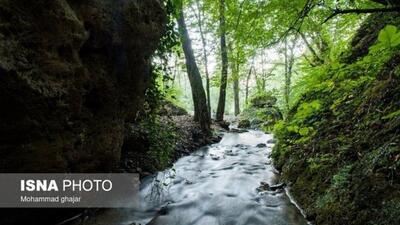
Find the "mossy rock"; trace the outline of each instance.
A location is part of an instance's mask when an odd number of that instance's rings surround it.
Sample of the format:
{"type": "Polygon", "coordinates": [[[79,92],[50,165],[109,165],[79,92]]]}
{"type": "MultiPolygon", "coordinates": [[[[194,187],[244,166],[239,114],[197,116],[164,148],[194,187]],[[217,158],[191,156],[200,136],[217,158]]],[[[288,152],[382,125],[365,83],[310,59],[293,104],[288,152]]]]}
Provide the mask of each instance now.
{"type": "Polygon", "coordinates": [[[238,128],[250,128],[251,126],[251,125],[250,121],[246,119],[241,119],[243,120],[240,120],[238,124],[238,128]]]}
{"type": "Polygon", "coordinates": [[[277,101],[277,98],[271,95],[266,94],[264,95],[259,95],[254,97],[250,100],[251,106],[257,108],[270,107],[275,105],[277,101]]]}

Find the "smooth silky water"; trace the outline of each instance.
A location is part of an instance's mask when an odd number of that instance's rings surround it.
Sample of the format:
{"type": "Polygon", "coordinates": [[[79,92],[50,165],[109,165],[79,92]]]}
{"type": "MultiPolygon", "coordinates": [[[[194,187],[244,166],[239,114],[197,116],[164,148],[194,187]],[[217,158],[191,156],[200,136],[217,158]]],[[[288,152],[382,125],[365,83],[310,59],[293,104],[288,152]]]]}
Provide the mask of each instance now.
{"type": "Polygon", "coordinates": [[[307,223],[300,211],[292,202],[284,191],[256,191],[262,181],[272,184],[276,184],[278,177],[277,172],[273,167],[269,158],[272,146],[271,144],[260,148],[255,145],[262,143],[266,144],[273,136],[257,131],[250,131],[243,133],[226,133],[220,143],[204,147],[188,156],[182,158],[176,162],[172,168],[146,178],[142,182],[135,208],[127,209],[117,209],[109,210],[89,220],[83,224],[104,225],[127,225],[136,224],[175,225],[306,225],[307,223]]]}

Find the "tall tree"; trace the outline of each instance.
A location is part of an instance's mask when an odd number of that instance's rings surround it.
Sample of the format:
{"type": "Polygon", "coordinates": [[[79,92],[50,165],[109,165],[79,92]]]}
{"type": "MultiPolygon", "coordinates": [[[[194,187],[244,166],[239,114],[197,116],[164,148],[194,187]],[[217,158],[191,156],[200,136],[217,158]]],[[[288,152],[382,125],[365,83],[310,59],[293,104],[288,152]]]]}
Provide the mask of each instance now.
{"type": "Polygon", "coordinates": [[[210,88],[210,78],[208,66],[208,58],[207,45],[207,41],[205,36],[204,25],[204,20],[205,16],[204,14],[204,10],[200,3],[200,0],[195,0],[197,11],[197,13],[195,13],[196,18],[197,18],[200,35],[201,41],[202,42],[203,56],[204,69],[206,77],[206,86],[207,102],[208,110],[211,118],[211,109],[210,88]]]}
{"type": "Polygon", "coordinates": [[[178,4],[179,8],[177,15],[177,20],[179,28],[179,32],[181,37],[181,40],[186,62],[186,66],[189,79],[192,91],[192,95],[194,107],[194,118],[200,125],[203,131],[210,131],[210,126],[211,120],[207,105],[206,95],[204,90],[200,73],[197,65],[192,47],[191,40],[186,26],[182,4],[178,4]]]}
{"type": "Polygon", "coordinates": [[[240,105],[239,94],[240,90],[239,85],[239,63],[235,64],[235,70],[233,82],[234,100],[234,115],[236,116],[240,114],[240,105]]]}
{"type": "MultiPolygon", "coordinates": [[[[239,83],[240,74],[241,54],[241,49],[240,36],[238,35],[239,29],[239,23],[240,25],[243,9],[243,7],[246,1],[247,0],[243,0],[239,5],[239,12],[236,21],[234,29],[234,37],[236,44],[235,42],[236,55],[233,59],[232,66],[233,90],[234,96],[234,115],[236,116],[240,114],[240,103],[239,94],[240,90],[239,83]]],[[[234,52],[233,50],[230,52],[234,52]]]]}
{"type": "Polygon", "coordinates": [[[251,77],[252,72],[254,68],[254,59],[253,57],[252,63],[251,63],[249,71],[246,78],[245,94],[245,102],[246,106],[248,104],[249,88],[249,84],[251,77]]]}
{"type": "Polygon", "coordinates": [[[225,0],[219,0],[219,11],[220,35],[221,61],[222,62],[220,90],[219,95],[218,105],[216,115],[216,121],[223,121],[223,120],[225,109],[226,91],[228,75],[228,58],[226,42],[226,29],[225,8],[225,0]]]}
{"type": "Polygon", "coordinates": [[[239,83],[240,77],[240,65],[242,60],[241,47],[239,43],[237,43],[235,47],[235,49],[230,48],[229,50],[232,56],[232,54],[235,56],[230,57],[231,63],[230,61],[231,71],[231,75],[233,87],[234,101],[234,115],[236,116],[240,114],[240,95],[239,97],[240,91],[239,83]]]}
{"type": "Polygon", "coordinates": [[[284,43],[285,73],[285,78],[284,95],[287,113],[290,109],[290,98],[292,82],[292,72],[295,59],[294,58],[294,50],[297,40],[297,34],[295,34],[293,39],[290,41],[292,41],[291,46],[288,46],[288,37],[285,38],[284,43]]]}

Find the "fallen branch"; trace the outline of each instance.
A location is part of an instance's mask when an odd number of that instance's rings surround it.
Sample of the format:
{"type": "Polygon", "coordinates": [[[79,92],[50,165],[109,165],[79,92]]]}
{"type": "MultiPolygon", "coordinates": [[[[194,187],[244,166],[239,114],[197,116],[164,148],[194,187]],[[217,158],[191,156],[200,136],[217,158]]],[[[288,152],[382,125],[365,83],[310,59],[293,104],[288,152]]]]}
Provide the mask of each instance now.
{"type": "Polygon", "coordinates": [[[390,8],[381,8],[363,9],[347,9],[343,10],[337,9],[333,11],[333,14],[332,14],[324,20],[323,24],[325,23],[336,16],[342,14],[353,14],[351,13],[358,14],[372,13],[385,12],[400,12],[400,7],[392,7],[390,8]]]}

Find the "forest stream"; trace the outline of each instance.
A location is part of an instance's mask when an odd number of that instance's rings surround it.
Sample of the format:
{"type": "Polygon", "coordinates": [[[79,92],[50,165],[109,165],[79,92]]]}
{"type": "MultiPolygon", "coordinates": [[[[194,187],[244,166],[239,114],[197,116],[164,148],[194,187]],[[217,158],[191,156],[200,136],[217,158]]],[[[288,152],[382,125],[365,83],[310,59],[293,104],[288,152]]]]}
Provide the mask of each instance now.
{"type": "Polygon", "coordinates": [[[251,225],[273,224],[278,225],[305,225],[307,222],[293,201],[289,198],[285,189],[280,189],[273,191],[260,189],[260,182],[265,182],[271,185],[276,184],[278,179],[278,174],[268,158],[273,144],[269,143],[273,137],[260,131],[250,131],[242,133],[226,133],[220,143],[211,145],[201,148],[190,155],[179,159],[172,168],[145,178],[141,185],[137,208],[122,210],[109,210],[102,214],[91,219],[83,224],[97,225],[104,224],[112,224],[129,225],[133,224],[192,225],[216,225],[220,224],[251,225]]]}

